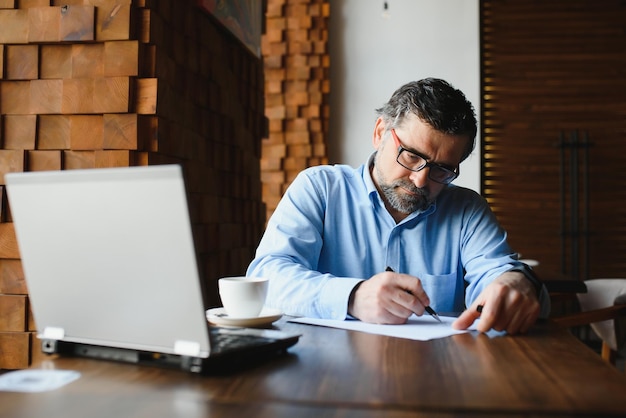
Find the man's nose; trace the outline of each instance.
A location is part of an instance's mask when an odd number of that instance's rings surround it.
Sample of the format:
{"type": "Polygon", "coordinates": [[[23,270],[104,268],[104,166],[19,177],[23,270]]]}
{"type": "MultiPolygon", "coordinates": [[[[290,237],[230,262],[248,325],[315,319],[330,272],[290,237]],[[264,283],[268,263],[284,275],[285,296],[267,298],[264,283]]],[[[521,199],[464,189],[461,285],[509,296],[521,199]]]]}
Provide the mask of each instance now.
{"type": "Polygon", "coordinates": [[[410,176],[409,174],[409,179],[412,181],[415,186],[419,188],[423,187],[427,185],[430,179],[429,178],[429,173],[430,167],[425,167],[421,170],[416,172],[412,170],[410,176]]]}

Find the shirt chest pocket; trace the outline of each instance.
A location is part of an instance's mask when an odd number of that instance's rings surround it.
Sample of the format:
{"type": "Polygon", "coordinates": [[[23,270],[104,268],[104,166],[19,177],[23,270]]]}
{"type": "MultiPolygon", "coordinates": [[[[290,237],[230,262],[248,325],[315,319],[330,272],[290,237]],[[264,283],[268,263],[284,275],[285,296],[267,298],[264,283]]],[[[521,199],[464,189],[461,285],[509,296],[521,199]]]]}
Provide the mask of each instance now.
{"type": "Polygon", "coordinates": [[[435,275],[423,274],[419,275],[423,287],[429,297],[431,304],[430,306],[438,312],[459,312],[463,310],[464,300],[464,290],[463,279],[456,271],[451,273],[435,275]]]}

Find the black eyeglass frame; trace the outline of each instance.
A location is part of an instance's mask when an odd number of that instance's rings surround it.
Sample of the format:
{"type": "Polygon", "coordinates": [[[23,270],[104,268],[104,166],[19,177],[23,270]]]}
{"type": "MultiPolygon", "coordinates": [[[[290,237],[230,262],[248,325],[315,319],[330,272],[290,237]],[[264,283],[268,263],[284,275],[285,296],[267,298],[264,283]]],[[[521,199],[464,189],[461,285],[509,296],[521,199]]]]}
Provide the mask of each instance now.
{"type": "Polygon", "coordinates": [[[453,170],[442,165],[433,162],[429,162],[428,158],[414,151],[403,147],[396,133],[394,127],[390,130],[398,149],[398,154],[395,161],[404,168],[417,173],[427,167],[430,168],[428,175],[429,179],[441,184],[449,184],[459,176],[460,170],[458,167],[453,170]],[[400,161],[401,154],[405,151],[410,154],[420,158],[425,162],[417,168],[412,168],[408,167],[400,161]],[[438,179],[437,173],[441,174],[438,179]]]}

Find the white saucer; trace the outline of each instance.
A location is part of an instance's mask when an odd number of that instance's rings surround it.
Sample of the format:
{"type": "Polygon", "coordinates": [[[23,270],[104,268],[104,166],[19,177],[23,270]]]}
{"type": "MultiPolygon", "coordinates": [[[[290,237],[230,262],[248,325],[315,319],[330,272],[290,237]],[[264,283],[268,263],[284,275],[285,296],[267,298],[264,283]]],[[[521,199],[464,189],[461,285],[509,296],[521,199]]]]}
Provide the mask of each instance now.
{"type": "Polygon", "coordinates": [[[247,327],[259,327],[271,325],[274,322],[281,318],[283,314],[280,310],[268,308],[263,308],[263,309],[258,317],[246,318],[233,318],[229,317],[224,308],[220,307],[207,310],[206,314],[208,321],[216,325],[226,326],[247,327]]]}

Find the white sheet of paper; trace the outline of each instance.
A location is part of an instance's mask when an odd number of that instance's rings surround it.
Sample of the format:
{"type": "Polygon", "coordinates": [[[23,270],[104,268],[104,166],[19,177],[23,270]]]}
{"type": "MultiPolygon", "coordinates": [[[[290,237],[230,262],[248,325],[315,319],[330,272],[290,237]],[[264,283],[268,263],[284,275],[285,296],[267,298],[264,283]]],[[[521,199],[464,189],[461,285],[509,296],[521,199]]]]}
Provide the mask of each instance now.
{"type": "Polygon", "coordinates": [[[61,387],[72,382],[81,376],[80,372],[69,370],[26,369],[28,370],[19,370],[6,373],[0,376],[0,391],[25,392],[41,392],[53,390],[61,387]]]}
{"type": "Polygon", "coordinates": [[[453,317],[440,316],[442,323],[428,315],[419,316],[411,315],[405,324],[397,325],[384,325],[367,323],[357,320],[331,320],[301,317],[288,319],[292,322],[352,330],[382,335],[424,341],[464,333],[469,331],[475,329],[475,324],[468,330],[457,330],[452,328],[451,323],[457,318],[453,317]]]}

